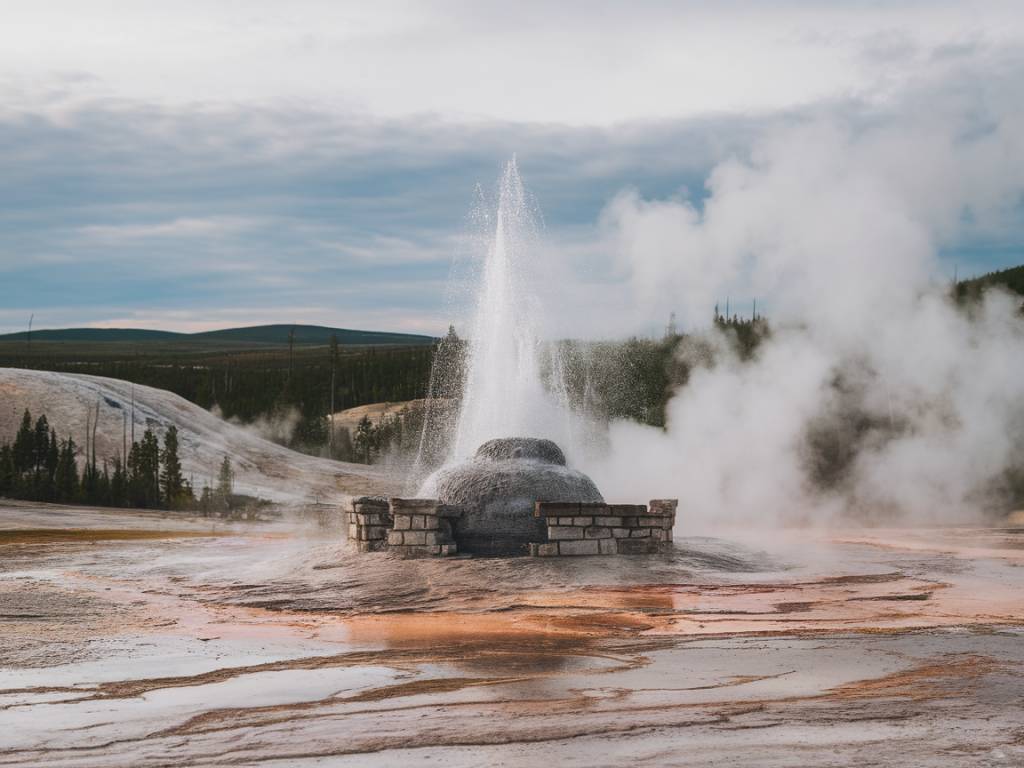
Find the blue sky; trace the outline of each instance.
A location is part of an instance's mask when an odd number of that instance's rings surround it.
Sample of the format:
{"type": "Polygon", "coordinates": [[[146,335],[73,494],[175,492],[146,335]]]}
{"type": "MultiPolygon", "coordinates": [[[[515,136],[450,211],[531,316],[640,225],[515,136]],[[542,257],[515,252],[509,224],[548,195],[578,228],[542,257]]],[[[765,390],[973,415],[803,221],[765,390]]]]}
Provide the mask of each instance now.
{"type": "Polygon", "coordinates": [[[811,124],[837,124],[882,180],[888,160],[872,150],[921,129],[948,128],[907,172],[922,170],[920,186],[899,179],[899,201],[927,233],[936,280],[957,264],[962,275],[1024,262],[1024,220],[1019,183],[1020,146],[1011,138],[1020,122],[1024,13],[1016,3],[721,3],[558,4],[418,3],[199,3],[101,2],[89,0],[13,10],[0,35],[0,331],[22,330],[33,312],[36,327],[103,325],[196,330],[271,321],[441,333],[455,315],[447,287],[453,259],[465,255],[466,218],[478,183],[490,185],[513,153],[544,215],[546,258],[557,265],[566,318],[558,332],[592,336],[648,331],[672,308],[689,321],[706,315],[714,296],[760,294],[770,308],[772,291],[734,270],[653,303],[632,288],[648,251],[623,258],[623,199],[689,204],[699,215],[716,179],[733,161],[759,167],[767,138],[811,124]],[[961,178],[960,162],[979,168],[948,208],[926,182],[933,164],[961,178]]]}

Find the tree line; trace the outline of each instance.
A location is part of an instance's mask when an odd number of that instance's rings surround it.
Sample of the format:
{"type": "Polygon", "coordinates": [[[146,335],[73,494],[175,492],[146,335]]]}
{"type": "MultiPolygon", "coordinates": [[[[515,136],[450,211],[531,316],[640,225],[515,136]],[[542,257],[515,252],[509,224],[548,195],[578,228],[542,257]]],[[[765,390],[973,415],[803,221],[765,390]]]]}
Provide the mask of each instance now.
{"type": "Polygon", "coordinates": [[[172,424],[164,433],[162,446],[153,429],[147,429],[140,440],[133,442],[126,458],[119,456],[98,462],[93,439],[82,449],[70,435],[62,441],[44,413],[34,420],[26,408],[14,440],[0,445],[0,496],[34,501],[158,509],[197,510],[207,513],[230,510],[233,503],[233,471],[229,457],[224,456],[215,488],[206,484],[197,498],[191,484],[183,475],[180,459],[177,428],[172,424]]]}
{"type": "Polygon", "coordinates": [[[115,344],[68,345],[61,343],[33,344],[30,357],[24,345],[0,347],[0,365],[104,376],[171,391],[205,409],[218,408],[222,417],[248,423],[258,418],[271,418],[297,412],[298,418],[287,436],[274,438],[288,447],[317,455],[330,452],[329,413],[369,403],[405,401],[425,397],[434,355],[434,347],[382,348],[343,348],[334,340],[326,347],[279,347],[271,349],[226,351],[222,349],[207,351],[153,347],[115,344]]]}

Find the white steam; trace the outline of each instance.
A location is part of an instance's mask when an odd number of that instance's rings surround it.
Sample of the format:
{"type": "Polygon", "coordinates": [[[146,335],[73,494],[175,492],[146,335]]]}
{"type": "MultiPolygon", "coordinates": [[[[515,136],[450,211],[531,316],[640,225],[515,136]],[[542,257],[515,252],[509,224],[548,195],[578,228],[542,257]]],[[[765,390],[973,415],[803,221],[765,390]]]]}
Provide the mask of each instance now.
{"type": "Polygon", "coordinates": [[[923,519],[961,519],[977,509],[993,478],[1021,457],[1024,446],[1024,326],[1017,301],[994,291],[971,315],[948,300],[939,251],[972,238],[1000,239],[1019,214],[1024,186],[1024,122],[1018,85],[984,105],[922,99],[886,115],[811,120],[773,131],[745,158],[719,163],[707,180],[708,197],[701,208],[682,199],[651,201],[626,191],[609,204],[602,221],[630,279],[636,302],[659,319],[676,310],[689,328],[707,327],[714,304],[728,296],[758,297],[775,331],[753,360],[741,363],[723,345],[712,368],[699,368],[669,402],[667,431],[619,422],[611,426],[611,454],[586,466],[607,497],[622,501],[673,495],[681,499],[681,520],[762,521],[827,519],[844,510],[874,516],[908,513],[923,519]],[[815,425],[846,429],[851,412],[867,417],[843,483],[823,496],[810,479],[807,432],[815,425]]]}

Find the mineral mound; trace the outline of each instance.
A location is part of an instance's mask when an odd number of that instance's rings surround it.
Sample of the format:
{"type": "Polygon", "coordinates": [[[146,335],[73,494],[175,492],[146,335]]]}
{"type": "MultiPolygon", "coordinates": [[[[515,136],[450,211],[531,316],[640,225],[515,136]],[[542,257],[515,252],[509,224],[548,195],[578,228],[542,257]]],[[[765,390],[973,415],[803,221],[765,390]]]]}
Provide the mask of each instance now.
{"type": "Polygon", "coordinates": [[[456,523],[455,535],[461,551],[482,555],[516,555],[528,553],[530,542],[546,541],[546,522],[533,516],[536,501],[583,502],[602,502],[603,498],[592,480],[584,474],[568,467],[563,451],[553,441],[536,438],[512,437],[491,440],[480,446],[473,457],[464,463],[439,470],[428,483],[432,495],[443,503],[460,507],[465,511],[456,523]]]}

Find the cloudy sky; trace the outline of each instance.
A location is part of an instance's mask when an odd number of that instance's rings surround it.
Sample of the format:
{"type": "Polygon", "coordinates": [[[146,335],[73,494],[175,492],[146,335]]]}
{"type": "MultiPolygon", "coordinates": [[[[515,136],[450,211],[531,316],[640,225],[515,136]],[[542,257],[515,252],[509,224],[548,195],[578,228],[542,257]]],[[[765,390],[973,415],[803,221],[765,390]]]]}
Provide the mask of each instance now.
{"type": "Polygon", "coordinates": [[[193,330],[277,321],[441,333],[452,316],[447,287],[453,259],[461,255],[475,184],[491,185],[512,153],[544,214],[544,253],[566,307],[558,333],[597,336],[649,331],[675,310],[684,324],[697,323],[721,294],[779,304],[785,293],[742,266],[763,238],[725,246],[704,207],[755,172],[797,168],[772,192],[797,202],[811,196],[797,187],[826,168],[845,176],[855,194],[882,196],[918,224],[924,265],[936,281],[1024,262],[1021,134],[1024,127],[1024,10],[1019,2],[564,2],[558,3],[418,2],[50,0],[7,5],[0,35],[0,331],[22,330],[33,312],[36,327],[95,325],[193,330]],[[681,248],[686,266],[672,281],[661,279],[681,248]],[[859,175],[832,164],[837,153],[858,163],[859,175]],[[693,220],[659,226],[662,211],[693,220]]]}

